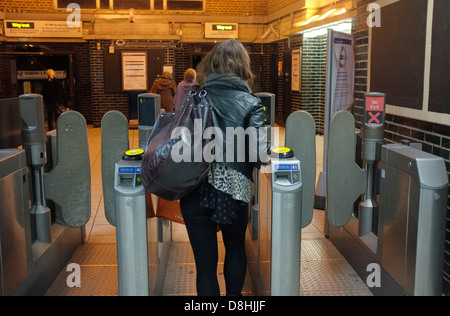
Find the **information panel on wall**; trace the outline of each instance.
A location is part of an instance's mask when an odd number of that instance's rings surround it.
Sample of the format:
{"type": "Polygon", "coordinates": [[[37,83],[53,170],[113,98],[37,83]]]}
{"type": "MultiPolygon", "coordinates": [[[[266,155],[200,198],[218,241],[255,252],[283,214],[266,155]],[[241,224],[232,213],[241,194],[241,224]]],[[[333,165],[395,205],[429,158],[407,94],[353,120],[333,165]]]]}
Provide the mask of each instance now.
{"type": "Polygon", "coordinates": [[[329,47],[329,58],[331,58],[331,74],[332,82],[330,82],[331,86],[329,104],[331,111],[329,118],[330,120],[334,113],[340,110],[348,110],[353,105],[354,99],[354,74],[355,70],[354,45],[354,39],[352,35],[334,31],[328,36],[331,36],[331,47],[329,47]]]}
{"type": "Polygon", "coordinates": [[[328,142],[329,127],[330,121],[334,114],[338,111],[350,109],[354,102],[355,63],[354,49],[355,41],[353,35],[341,32],[337,32],[330,28],[328,29],[327,42],[326,94],[325,111],[325,132],[324,143],[323,170],[320,174],[317,184],[315,198],[317,202],[315,207],[321,209],[325,207],[326,187],[327,179],[326,172],[327,164],[328,142]]]}
{"type": "Polygon", "coordinates": [[[450,1],[441,0],[434,2],[432,46],[431,58],[430,75],[429,111],[431,111],[439,113],[450,114],[450,91],[449,87],[450,77],[450,65],[448,61],[450,54],[450,42],[448,37],[450,16],[450,1]]]}
{"type": "Polygon", "coordinates": [[[122,79],[123,91],[139,91],[148,90],[147,67],[148,59],[147,52],[122,52],[122,79]]]}
{"type": "Polygon", "coordinates": [[[381,8],[381,27],[375,27],[371,29],[372,37],[371,49],[370,90],[382,92],[387,94],[387,104],[418,110],[423,110],[424,88],[424,75],[426,32],[427,11],[428,1],[420,0],[413,1],[400,1],[394,2],[381,8]]]}
{"type": "Polygon", "coordinates": [[[69,27],[66,21],[22,21],[4,20],[4,35],[7,37],[30,37],[63,38],[82,38],[83,36],[82,27],[69,27]]]}
{"type": "Polygon", "coordinates": [[[292,78],[291,82],[292,88],[291,86],[292,91],[301,91],[301,57],[301,51],[302,50],[298,49],[292,51],[292,78]]]}

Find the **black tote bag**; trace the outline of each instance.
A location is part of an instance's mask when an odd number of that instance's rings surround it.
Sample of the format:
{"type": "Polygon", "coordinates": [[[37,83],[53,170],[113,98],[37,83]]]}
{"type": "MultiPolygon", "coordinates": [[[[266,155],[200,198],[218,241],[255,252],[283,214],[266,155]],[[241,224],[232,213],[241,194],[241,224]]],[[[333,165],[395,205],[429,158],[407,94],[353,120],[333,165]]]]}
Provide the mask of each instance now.
{"type": "Polygon", "coordinates": [[[179,109],[174,112],[161,114],[158,118],[148,141],[142,164],[142,174],[143,184],[146,190],[168,201],[178,200],[196,188],[207,176],[211,160],[206,161],[203,156],[203,147],[212,140],[203,138],[203,132],[209,127],[213,127],[212,106],[206,97],[207,91],[199,87],[190,92],[179,109]]]}

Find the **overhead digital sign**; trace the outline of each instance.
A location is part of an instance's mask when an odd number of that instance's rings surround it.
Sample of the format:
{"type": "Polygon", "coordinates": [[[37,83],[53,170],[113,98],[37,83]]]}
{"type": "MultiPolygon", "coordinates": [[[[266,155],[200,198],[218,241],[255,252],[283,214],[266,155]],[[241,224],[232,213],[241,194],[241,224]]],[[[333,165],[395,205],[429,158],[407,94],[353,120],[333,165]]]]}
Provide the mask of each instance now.
{"type": "Polygon", "coordinates": [[[238,23],[205,23],[205,38],[226,39],[237,39],[238,37],[238,23]]]}

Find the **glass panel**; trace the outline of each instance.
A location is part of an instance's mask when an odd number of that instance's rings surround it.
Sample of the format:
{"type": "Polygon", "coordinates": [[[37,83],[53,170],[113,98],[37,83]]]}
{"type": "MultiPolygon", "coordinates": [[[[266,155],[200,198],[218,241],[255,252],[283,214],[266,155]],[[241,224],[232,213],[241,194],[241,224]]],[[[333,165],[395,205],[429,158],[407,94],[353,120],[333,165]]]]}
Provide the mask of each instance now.
{"type": "Polygon", "coordinates": [[[100,0],[100,9],[110,9],[109,0],[100,0]]]}
{"type": "Polygon", "coordinates": [[[114,0],[114,9],[119,9],[117,10],[123,9],[127,10],[131,8],[135,9],[136,10],[150,10],[150,0],[114,0]]]}
{"type": "Polygon", "coordinates": [[[72,3],[76,3],[80,5],[81,9],[96,9],[96,0],[76,0],[78,1],[70,0],[58,0],[58,8],[67,8],[68,5],[72,3]]]}
{"type": "Polygon", "coordinates": [[[164,8],[164,6],[163,1],[165,0],[154,0],[154,9],[157,10],[163,10],[164,8]]]}
{"type": "Polygon", "coordinates": [[[184,0],[167,0],[167,6],[168,10],[187,10],[202,11],[203,9],[203,1],[198,1],[192,0],[194,1],[184,0]]]}

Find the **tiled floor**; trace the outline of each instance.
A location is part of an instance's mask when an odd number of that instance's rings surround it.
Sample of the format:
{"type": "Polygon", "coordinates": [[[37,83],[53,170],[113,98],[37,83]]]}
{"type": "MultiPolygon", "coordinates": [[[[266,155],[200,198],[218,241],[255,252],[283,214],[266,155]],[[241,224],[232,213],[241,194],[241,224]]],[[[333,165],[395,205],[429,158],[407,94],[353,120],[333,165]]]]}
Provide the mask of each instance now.
{"type": "MultiPolygon", "coordinates": [[[[67,273],[64,269],[46,294],[50,296],[63,296],[118,295],[116,243],[116,228],[109,224],[105,216],[103,201],[101,169],[101,129],[88,126],[88,136],[91,164],[92,207],[90,220],[86,226],[86,242],[75,254],[71,261],[79,263],[82,267],[84,284],[81,288],[67,288],[66,283],[67,273]]],[[[315,210],[312,223],[302,231],[301,296],[316,295],[372,295],[364,283],[342,256],[323,234],[325,217],[324,212],[315,210]]],[[[173,238],[174,244],[169,260],[164,291],[164,295],[195,295],[195,269],[192,254],[184,255],[184,261],[180,262],[179,253],[192,252],[184,225],[173,224],[173,238]],[[181,278],[182,282],[172,282],[181,278]]],[[[317,156],[317,176],[322,170],[323,136],[316,136],[317,156]]],[[[129,132],[130,148],[138,148],[138,130],[132,128],[129,132]]],[[[252,295],[251,286],[247,280],[244,291],[246,295],[252,295]]],[[[281,128],[279,144],[284,144],[284,130],[281,128]]]]}

